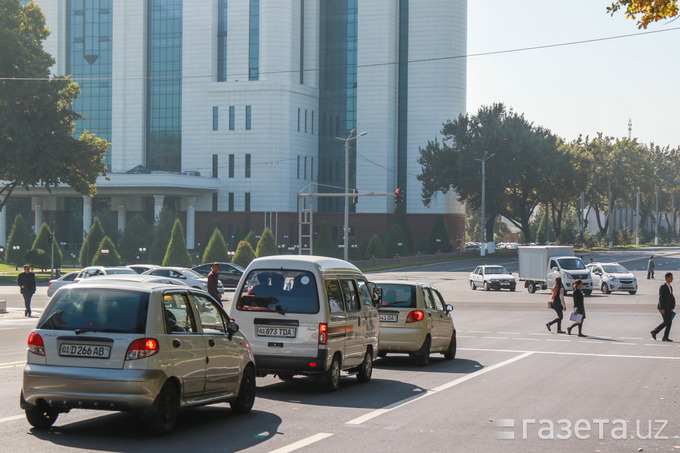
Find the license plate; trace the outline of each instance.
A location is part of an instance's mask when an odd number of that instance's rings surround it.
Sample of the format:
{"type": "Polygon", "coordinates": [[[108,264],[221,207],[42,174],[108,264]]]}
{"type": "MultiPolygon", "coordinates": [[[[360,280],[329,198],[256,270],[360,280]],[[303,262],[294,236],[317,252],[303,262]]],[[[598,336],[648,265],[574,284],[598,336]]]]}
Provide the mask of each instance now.
{"type": "Polygon", "coordinates": [[[257,336],[278,337],[285,337],[294,338],[296,335],[296,328],[282,327],[270,327],[258,326],[257,329],[257,336]]]}
{"type": "Polygon", "coordinates": [[[501,282],[501,285],[505,286],[509,286],[511,284],[508,282],[501,282]]]}
{"type": "Polygon", "coordinates": [[[382,322],[397,322],[398,318],[398,315],[396,314],[380,314],[379,319],[382,322]]]}
{"type": "Polygon", "coordinates": [[[61,344],[59,352],[59,356],[81,357],[90,358],[109,358],[110,354],[110,346],[94,345],[70,344],[61,344]]]}

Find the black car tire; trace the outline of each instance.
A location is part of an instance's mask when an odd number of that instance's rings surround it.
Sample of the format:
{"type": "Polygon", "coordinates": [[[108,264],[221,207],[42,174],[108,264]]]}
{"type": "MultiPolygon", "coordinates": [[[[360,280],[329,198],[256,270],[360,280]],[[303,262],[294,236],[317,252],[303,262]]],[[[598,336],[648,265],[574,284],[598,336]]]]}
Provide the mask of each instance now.
{"type": "Polygon", "coordinates": [[[527,283],[527,291],[531,294],[535,293],[536,289],[536,287],[535,283],[530,281],[530,282],[527,283]]]}
{"type": "Polygon", "coordinates": [[[417,352],[413,354],[417,365],[423,367],[427,366],[429,364],[431,345],[431,339],[429,334],[424,341],[423,345],[421,347],[417,352]]]}
{"type": "Polygon", "coordinates": [[[248,364],[244,370],[236,400],[230,402],[230,406],[233,411],[238,414],[244,414],[250,412],[254,403],[256,395],[256,374],[254,368],[248,364]]]}
{"type": "Polygon", "coordinates": [[[163,386],[150,409],[146,412],[144,418],[147,429],[151,432],[158,434],[163,434],[167,433],[173,429],[177,421],[179,410],[179,393],[176,385],[168,381],[163,386]]]}
{"type": "Polygon", "coordinates": [[[610,294],[611,292],[608,286],[604,281],[601,286],[601,290],[603,294],[610,294]]]}
{"type": "Polygon", "coordinates": [[[368,382],[371,380],[373,367],[373,355],[371,349],[367,349],[364,359],[358,370],[357,377],[358,382],[368,382]]]}
{"type": "Polygon", "coordinates": [[[452,337],[446,352],[444,354],[444,358],[448,360],[450,360],[454,359],[456,355],[457,345],[456,337],[455,332],[452,335],[452,337]]]}
{"type": "Polygon", "coordinates": [[[633,291],[629,291],[629,294],[634,295],[638,292],[635,290],[631,290],[633,291]]]}
{"type": "Polygon", "coordinates": [[[484,282],[484,289],[485,291],[489,291],[490,290],[490,286],[488,282],[484,282]]]}
{"type": "Polygon", "coordinates": [[[471,279],[470,282],[470,287],[473,291],[476,290],[476,286],[474,282],[471,279]]]}
{"type": "Polygon", "coordinates": [[[340,380],[340,374],[341,370],[340,365],[340,361],[337,353],[333,358],[332,362],[326,374],[326,386],[329,391],[334,391],[339,388],[340,380]]]}
{"type": "Polygon", "coordinates": [[[35,428],[43,430],[49,429],[57,420],[59,413],[57,409],[52,408],[45,404],[42,404],[25,410],[26,417],[29,423],[35,428]]]}

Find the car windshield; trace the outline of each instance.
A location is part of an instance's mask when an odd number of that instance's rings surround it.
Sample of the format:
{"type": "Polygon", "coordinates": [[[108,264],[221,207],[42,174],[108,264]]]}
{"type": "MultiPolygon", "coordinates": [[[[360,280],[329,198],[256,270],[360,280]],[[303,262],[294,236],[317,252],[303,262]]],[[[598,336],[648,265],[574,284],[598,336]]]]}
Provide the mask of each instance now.
{"type": "Polygon", "coordinates": [[[378,283],[377,285],[382,289],[382,300],[379,307],[391,307],[416,308],[416,289],[414,285],[396,284],[382,284],[378,283]]]}
{"type": "Polygon", "coordinates": [[[576,258],[566,258],[558,260],[560,265],[562,269],[571,270],[576,270],[587,269],[583,263],[580,259],[576,258]]]}
{"type": "Polygon", "coordinates": [[[604,265],[602,266],[605,272],[608,273],[619,273],[617,274],[625,273],[629,273],[629,272],[626,268],[622,266],[617,264],[618,265],[604,265]]]}
{"type": "Polygon", "coordinates": [[[503,267],[490,267],[485,269],[485,274],[509,274],[509,272],[503,267]]]}
{"type": "Polygon", "coordinates": [[[149,293],[143,292],[109,289],[77,288],[73,285],[61,289],[50,302],[41,317],[38,328],[42,329],[75,331],[100,332],[144,333],[146,329],[146,322],[149,299],[149,293]]]}
{"type": "Polygon", "coordinates": [[[197,272],[191,269],[187,269],[183,271],[183,272],[186,277],[188,277],[196,279],[201,279],[205,278],[205,276],[200,274],[197,272]]]}
{"type": "Polygon", "coordinates": [[[266,311],[274,311],[282,314],[289,313],[315,313],[319,311],[318,293],[315,279],[313,274],[305,271],[278,269],[274,270],[258,269],[250,272],[247,277],[237,303],[237,308],[241,310],[266,311]]]}
{"type": "Polygon", "coordinates": [[[133,270],[128,268],[118,268],[114,269],[107,269],[106,272],[108,275],[127,274],[135,274],[137,273],[133,270]]]}

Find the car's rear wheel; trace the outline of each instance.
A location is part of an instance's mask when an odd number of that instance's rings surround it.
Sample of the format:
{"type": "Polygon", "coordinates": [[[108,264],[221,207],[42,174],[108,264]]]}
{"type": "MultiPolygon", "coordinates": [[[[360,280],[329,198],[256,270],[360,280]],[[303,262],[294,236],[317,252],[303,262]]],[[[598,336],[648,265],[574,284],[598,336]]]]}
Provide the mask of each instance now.
{"type": "Polygon", "coordinates": [[[337,354],[333,358],[333,359],[329,369],[326,373],[326,384],[328,390],[333,391],[337,390],[339,388],[341,367],[340,369],[340,360],[337,354]]]}
{"type": "Polygon", "coordinates": [[[26,417],[29,423],[34,427],[38,429],[48,429],[56,422],[59,413],[58,410],[50,407],[46,404],[41,404],[25,410],[26,417]]]}
{"type": "Polygon", "coordinates": [[[601,286],[601,289],[602,293],[606,294],[610,294],[611,290],[610,292],[608,285],[607,284],[603,282],[601,286]]]}
{"type": "Polygon", "coordinates": [[[456,337],[455,332],[452,335],[451,340],[448,347],[446,352],[444,354],[445,359],[450,360],[454,359],[456,355],[457,345],[456,337]]]}
{"type": "Polygon", "coordinates": [[[381,358],[383,358],[387,356],[387,352],[381,351],[378,353],[378,357],[381,358]]]}
{"type": "Polygon", "coordinates": [[[179,393],[176,385],[171,382],[166,382],[163,386],[152,406],[145,414],[145,423],[148,430],[154,433],[161,434],[167,433],[173,429],[177,421],[179,410],[179,393]]]}
{"type": "Polygon", "coordinates": [[[536,287],[535,283],[530,281],[530,282],[527,283],[527,291],[531,294],[535,293],[536,289],[536,287]]]}
{"type": "Polygon", "coordinates": [[[231,409],[238,414],[242,414],[250,412],[254,403],[256,395],[255,369],[251,366],[247,366],[244,370],[237,398],[232,402],[230,404],[231,409]]]}
{"type": "Polygon", "coordinates": [[[429,364],[431,344],[431,340],[428,334],[420,349],[416,353],[412,354],[415,359],[417,365],[423,367],[429,364]]]}
{"type": "Polygon", "coordinates": [[[472,290],[476,290],[476,286],[474,282],[471,279],[470,282],[470,287],[472,290]]]}
{"type": "Polygon", "coordinates": [[[368,349],[365,355],[364,360],[360,366],[357,375],[357,380],[360,382],[370,382],[372,375],[372,367],[373,357],[372,350],[368,349]]]}

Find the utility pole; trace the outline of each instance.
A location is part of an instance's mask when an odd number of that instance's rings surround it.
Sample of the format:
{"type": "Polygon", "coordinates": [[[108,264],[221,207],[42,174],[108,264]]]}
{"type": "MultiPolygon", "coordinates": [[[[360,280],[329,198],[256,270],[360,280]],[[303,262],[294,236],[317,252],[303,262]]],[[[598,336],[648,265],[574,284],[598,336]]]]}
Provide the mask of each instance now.
{"type": "Polygon", "coordinates": [[[495,153],[487,156],[486,150],[482,159],[475,159],[476,161],[480,161],[482,164],[482,190],[481,213],[481,239],[480,256],[485,256],[486,252],[485,229],[485,161],[493,157],[495,153]]]}

